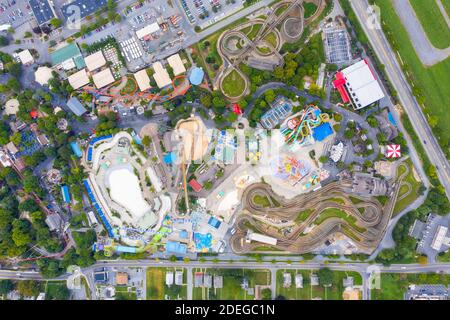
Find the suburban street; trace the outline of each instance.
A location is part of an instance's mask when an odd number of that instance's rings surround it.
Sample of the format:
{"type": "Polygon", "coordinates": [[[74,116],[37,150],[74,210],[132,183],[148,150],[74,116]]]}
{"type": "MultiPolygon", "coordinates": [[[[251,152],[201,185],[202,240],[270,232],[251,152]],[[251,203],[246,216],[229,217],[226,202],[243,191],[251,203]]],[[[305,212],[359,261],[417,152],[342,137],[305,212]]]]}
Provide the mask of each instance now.
{"type": "Polygon", "coordinates": [[[366,34],[373,48],[384,67],[388,77],[397,91],[399,100],[409,117],[413,127],[419,137],[424,148],[432,164],[436,166],[438,176],[445,189],[447,195],[450,199],[450,168],[448,162],[435,137],[420,106],[414,97],[407,81],[404,76],[395,54],[392,50],[382,30],[369,27],[366,22],[370,20],[367,10],[368,5],[368,0],[350,0],[352,7],[366,34]]]}

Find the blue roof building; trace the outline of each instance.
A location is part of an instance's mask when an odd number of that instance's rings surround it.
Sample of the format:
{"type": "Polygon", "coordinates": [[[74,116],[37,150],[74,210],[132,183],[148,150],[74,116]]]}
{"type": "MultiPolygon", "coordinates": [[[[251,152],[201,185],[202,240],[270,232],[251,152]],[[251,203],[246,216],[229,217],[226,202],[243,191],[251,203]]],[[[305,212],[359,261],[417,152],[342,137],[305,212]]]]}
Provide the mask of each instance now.
{"type": "Polygon", "coordinates": [[[67,105],[72,112],[77,116],[80,116],[87,112],[87,111],[78,99],[74,97],[72,97],[67,101],[67,105]]]}
{"type": "Polygon", "coordinates": [[[194,68],[193,68],[189,77],[189,80],[191,84],[195,85],[199,85],[203,82],[204,72],[202,68],[196,67],[194,68]]]}
{"type": "Polygon", "coordinates": [[[62,6],[61,11],[64,16],[66,20],[71,18],[73,15],[73,7],[75,6],[79,8],[80,10],[80,17],[81,19],[86,17],[87,16],[92,14],[97,11],[103,7],[105,7],[107,3],[107,0],[94,0],[96,1],[88,0],[76,0],[62,6]]]}
{"type": "Polygon", "coordinates": [[[67,185],[63,185],[62,187],[61,185],[61,191],[63,199],[64,202],[66,203],[70,203],[71,201],[69,190],[69,189],[67,185]]]}
{"type": "Polygon", "coordinates": [[[48,23],[53,18],[55,18],[55,14],[52,7],[51,6],[48,1],[49,0],[29,0],[29,3],[35,17],[39,25],[43,25],[44,23],[48,23]]]}
{"type": "Polygon", "coordinates": [[[333,134],[333,131],[329,123],[327,122],[325,123],[323,123],[317,127],[313,129],[313,137],[315,140],[316,141],[322,141],[329,136],[333,134]]]}
{"type": "Polygon", "coordinates": [[[116,246],[115,249],[117,252],[130,253],[136,253],[136,248],[127,246],[116,246]]]}
{"type": "Polygon", "coordinates": [[[221,223],[219,220],[214,217],[211,217],[208,222],[208,224],[217,229],[220,227],[221,223]]]}

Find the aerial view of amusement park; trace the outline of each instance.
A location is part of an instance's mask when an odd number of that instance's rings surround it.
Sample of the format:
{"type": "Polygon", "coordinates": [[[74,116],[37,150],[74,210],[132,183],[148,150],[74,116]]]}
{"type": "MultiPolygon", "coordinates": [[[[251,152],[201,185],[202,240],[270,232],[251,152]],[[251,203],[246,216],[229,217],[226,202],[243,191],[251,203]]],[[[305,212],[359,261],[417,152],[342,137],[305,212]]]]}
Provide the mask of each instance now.
{"type": "Polygon", "coordinates": [[[0,300],[450,300],[450,184],[448,119],[441,107],[449,103],[448,79],[440,79],[448,70],[448,37],[438,35],[443,24],[449,24],[450,7],[441,0],[424,0],[438,18],[434,21],[422,11],[423,2],[412,0],[395,3],[383,0],[56,0],[0,1],[0,277],[0,300]]]}

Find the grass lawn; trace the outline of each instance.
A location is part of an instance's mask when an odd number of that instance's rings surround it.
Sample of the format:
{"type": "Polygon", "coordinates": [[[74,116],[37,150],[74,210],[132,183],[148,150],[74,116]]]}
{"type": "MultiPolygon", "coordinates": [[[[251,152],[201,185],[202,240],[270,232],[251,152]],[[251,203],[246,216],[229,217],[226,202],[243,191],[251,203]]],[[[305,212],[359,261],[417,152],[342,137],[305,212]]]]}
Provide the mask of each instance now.
{"type": "MultiPolygon", "coordinates": [[[[421,185],[421,183],[417,181],[414,177],[413,172],[413,167],[412,163],[409,158],[405,163],[410,169],[409,174],[405,177],[403,181],[408,183],[411,185],[412,189],[409,195],[397,202],[394,208],[393,217],[400,212],[416,199],[419,196],[418,191],[421,185]]],[[[406,186],[401,186],[399,193],[399,197],[407,193],[410,189],[406,186]]],[[[397,176],[398,177],[405,172],[405,168],[402,166],[398,169],[397,176]]]]}
{"type": "Polygon", "coordinates": [[[441,0],[442,3],[448,15],[450,16],[450,0],[441,0]]]}
{"type": "Polygon", "coordinates": [[[183,269],[183,285],[179,286],[174,284],[169,287],[165,285],[166,272],[171,271],[175,274],[175,271],[182,268],[164,268],[159,267],[155,268],[147,268],[147,300],[164,300],[166,295],[171,299],[187,299],[187,271],[183,269]]]}
{"type": "Polygon", "coordinates": [[[301,211],[295,220],[295,222],[298,222],[305,221],[313,211],[312,209],[306,209],[308,210],[301,211]]]}
{"type": "Polygon", "coordinates": [[[253,202],[258,205],[265,208],[271,206],[269,199],[266,196],[256,195],[253,198],[253,202]]]}
{"type": "Polygon", "coordinates": [[[447,48],[450,44],[450,29],[449,29],[445,19],[440,10],[435,0],[409,0],[421,24],[424,29],[427,36],[430,41],[436,48],[443,49],[447,48]]]}
{"type": "Polygon", "coordinates": [[[250,41],[254,39],[261,28],[262,26],[262,24],[254,24],[253,26],[247,27],[242,30],[241,31],[246,34],[250,41]]]}
{"type": "Polygon", "coordinates": [[[282,6],[276,9],[275,14],[278,16],[280,16],[283,12],[287,10],[288,6],[289,5],[286,5],[282,6]]]}
{"type": "Polygon", "coordinates": [[[440,262],[450,262],[450,250],[448,250],[448,251],[442,254],[438,255],[437,256],[437,261],[440,262]]]}
{"type": "Polygon", "coordinates": [[[391,1],[387,0],[375,0],[375,3],[380,7],[382,12],[381,18],[384,23],[388,25],[394,36],[402,61],[409,66],[416,83],[421,89],[425,100],[425,114],[437,116],[438,124],[433,130],[440,141],[439,142],[448,157],[449,152],[448,143],[450,139],[450,119],[447,108],[450,100],[450,90],[448,90],[448,75],[450,72],[450,57],[443,61],[430,67],[424,67],[417,55],[412,45],[407,32],[402,24],[393,7],[391,1]]]}
{"type": "Polygon", "coordinates": [[[274,33],[272,32],[268,34],[264,39],[266,41],[270,44],[275,48],[276,48],[277,44],[277,39],[274,33]]]}
{"type": "Polygon", "coordinates": [[[363,202],[363,200],[361,200],[355,197],[349,196],[350,199],[353,204],[358,204],[363,202]]]}
{"type": "Polygon", "coordinates": [[[132,288],[131,292],[130,290],[129,292],[127,286],[115,286],[116,294],[115,299],[118,300],[137,300],[136,288],[132,288]]]}
{"type": "Polygon", "coordinates": [[[245,83],[244,79],[240,76],[236,70],[232,70],[231,73],[224,78],[222,84],[222,88],[225,94],[231,97],[236,97],[242,94],[245,88],[245,83]]]}
{"type": "Polygon", "coordinates": [[[312,273],[317,273],[317,270],[293,270],[286,269],[277,271],[277,279],[276,294],[284,296],[286,299],[297,300],[310,300],[316,298],[324,300],[342,300],[342,294],[345,288],[343,286],[343,279],[351,275],[354,279],[354,286],[362,285],[362,279],[360,274],[356,272],[333,271],[333,283],[331,287],[315,286],[311,286],[310,278],[312,273]],[[291,286],[287,288],[283,287],[283,275],[285,272],[290,273],[292,282],[291,286]],[[295,274],[301,274],[303,278],[303,288],[295,288],[295,274]]]}
{"type": "Polygon", "coordinates": [[[317,5],[316,5],[313,3],[308,2],[304,2],[303,4],[304,10],[304,17],[305,19],[311,16],[315,13],[317,9],[317,5]]]}
{"type": "Polygon", "coordinates": [[[450,275],[442,275],[434,273],[408,274],[402,274],[382,273],[381,278],[380,285],[381,285],[380,289],[372,289],[371,294],[371,300],[403,300],[405,292],[410,284],[437,284],[450,285],[450,275]]]}
{"type": "Polygon", "coordinates": [[[354,229],[359,231],[360,232],[365,232],[366,230],[365,228],[359,227],[356,223],[356,218],[347,214],[346,212],[339,209],[333,208],[328,208],[324,210],[323,210],[318,217],[314,222],[314,224],[318,225],[325,221],[326,220],[332,217],[338,217],[344,220],[351,225],[354,229]]]}
{"type": "Polygon", "coordinates": [[[207,273],[213,275],[223,275],[223,288],[201,288],[203,287],[193,288],[193,300],[253,300],[255,295],[250,295],[240,286],[244,278],[248,279],[249,288],[253,288],[257,285],[270,285],[270,274],[269,270],[265,269],[249,270],[251,269],[216,269],[194,268],[192,273],[199,272],[207,273]]]}
{"type": "Polygon", "coordinates": [[[127,82],[125,86],[121,91],[120,93],[123,95],[133,94],[137,89],[137,85],[135,81],[135,80],[130,77],[128,77],[127,82]]]}
{"type": "Polygon", "coordinates": [[[66,281],[50,281],[46,282],[45,287],[46,300],[68,300],[70,297],[70,293],[68,289],[67,288],[66,281]]]}

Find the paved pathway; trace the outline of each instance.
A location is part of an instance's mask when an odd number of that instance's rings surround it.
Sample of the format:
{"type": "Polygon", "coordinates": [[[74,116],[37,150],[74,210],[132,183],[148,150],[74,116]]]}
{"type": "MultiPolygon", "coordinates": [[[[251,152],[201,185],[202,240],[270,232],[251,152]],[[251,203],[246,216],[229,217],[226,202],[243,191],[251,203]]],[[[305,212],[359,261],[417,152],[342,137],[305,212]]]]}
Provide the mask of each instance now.
{"type": "Polygon", "coordinates": [[[431,66],[446,59],[450,54],[450,47],[443,49],[438,49],[433,46],[429,40],[426,34],[409,1],[410,0],[397,0],[392,2],[396,12],[406,29],[417,54],[424,65],[431,66]]]}

